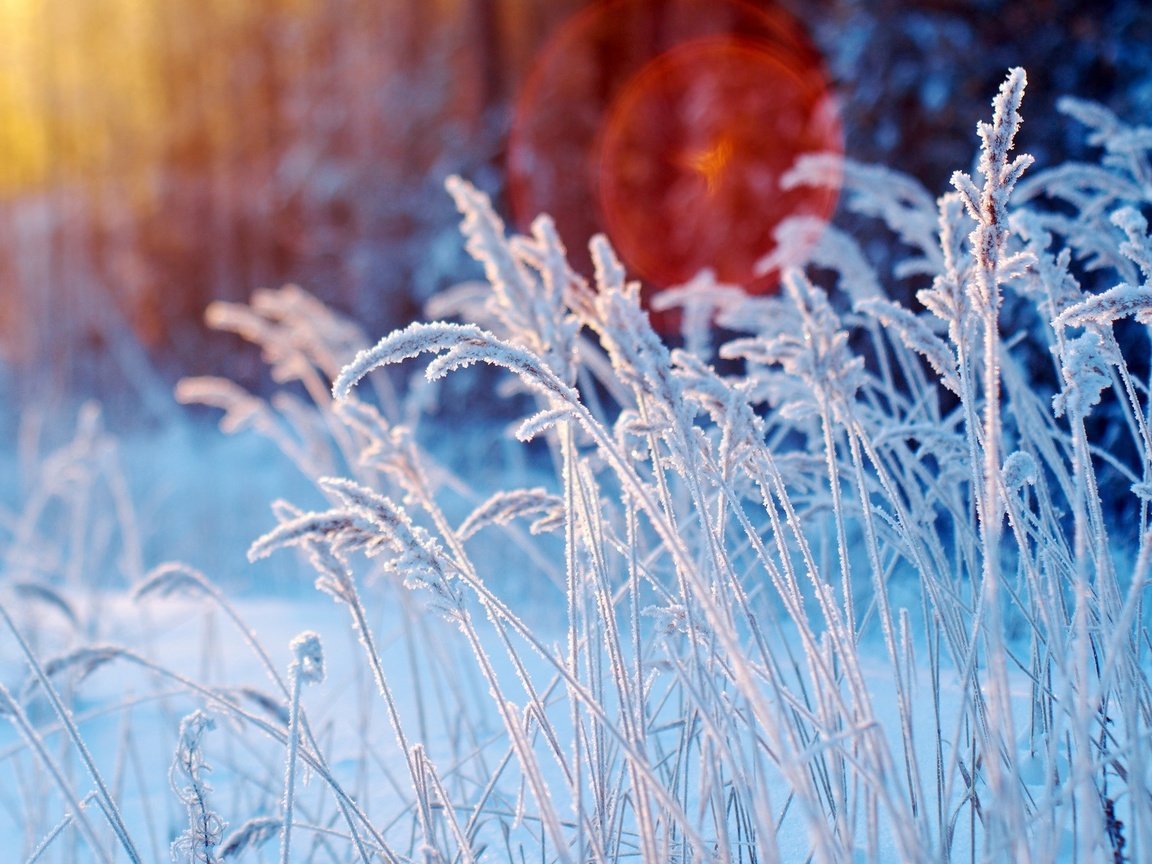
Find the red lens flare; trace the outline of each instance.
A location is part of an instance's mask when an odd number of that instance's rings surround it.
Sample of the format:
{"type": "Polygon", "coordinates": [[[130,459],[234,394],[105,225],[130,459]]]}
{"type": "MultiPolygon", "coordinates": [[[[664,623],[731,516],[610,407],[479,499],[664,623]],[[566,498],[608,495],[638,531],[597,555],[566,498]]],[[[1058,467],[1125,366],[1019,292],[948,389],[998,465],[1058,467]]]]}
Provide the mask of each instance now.
{"type": "Polygon", "coordinates": [[[796,21],[777,7],[757,8],[737,0],[610,0],[589,7],[563,25],[541,53],[518,101],[509,146],[510,197],[515,218],[523,227],[539,212],[551,212],[577,266],[587,269],[586,239],[598,231],[606,232],[631,271],[645,279],[647,294],[689,281],[701,268],[710,267],[720,279],[759,293],[774,290],[777,275],[757,276],[755,263],[774,250],[773,230],[788,216],[807,215],[827,221],[836,206],[836,188],[780,189],[779,179],[802,153],[843,151],[842,133],[821,58],[796,21]]]}

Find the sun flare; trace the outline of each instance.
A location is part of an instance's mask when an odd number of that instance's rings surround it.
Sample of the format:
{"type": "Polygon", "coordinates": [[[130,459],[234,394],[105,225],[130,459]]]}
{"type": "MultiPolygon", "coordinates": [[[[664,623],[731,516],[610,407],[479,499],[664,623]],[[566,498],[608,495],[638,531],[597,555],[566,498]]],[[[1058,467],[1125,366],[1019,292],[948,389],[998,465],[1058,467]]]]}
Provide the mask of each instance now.
{"type": "Polygon", "coordinates": [[[704,181],[707,193],[710,197],[716,193],[725,176],[733,155],[733,145],[729,137],[721,136],[709,146],[704,149],[687,153],[679,162],[683,167],[698,174],[704,181]]]}

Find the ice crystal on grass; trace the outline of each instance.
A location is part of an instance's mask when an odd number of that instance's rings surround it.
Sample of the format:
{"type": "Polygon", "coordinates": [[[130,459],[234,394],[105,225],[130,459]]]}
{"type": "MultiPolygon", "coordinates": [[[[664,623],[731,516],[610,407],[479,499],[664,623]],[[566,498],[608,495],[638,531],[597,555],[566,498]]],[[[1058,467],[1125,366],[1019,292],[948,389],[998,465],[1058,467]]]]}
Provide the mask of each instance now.
{"type": "Polygon", "coordinates": [[[788,189],[801,185],[836,185],[841,177],[850,208],[861,214],[881,219],[899,238],[922,254],[922,259],[912,259],[904,265],[904,275],[916,272],[934,273],[938,268],[940,251],[935,232],[936,207],[932,195],[915,179],[884,166],[867,165],[837,156],[821,154],[800,157],[795,166],[782,177],[782,188],[788,189]]]}
{"type": "Polygon", "coordinates": [[[511,242],[505,236],[503,224],[493,211],[487,197],[459,177],[451,177],[446,184],[464,218],[461,229],[467,240],[467,250],[484,266],[491,290],[489,308],[507,330],[510,340],[531,350],[542,358],[554,374],[570,383],[574,381],[576,338],[579,327],[576,316],[567,310],[565,303],[580,280],[568,267],[564,248],[549,217],[541,216],[532,224],[532,238],[520,237],[511,242]]]}
{"type": "Polygon", "coordinates": [[[414,324],[383,339],[374,347],[360,352],[340,373],[333,383],[332,393],[338,398],[346,398],[353,386],[372,370],[382,366],[396,364],[426,353],[439,355],[428,367],[426,375],[432,381],[452,372],[479,363],[502,367],[517,374],[527,385],[543,395],[557,397],[563,402],[578,402],[575,391],[557,377],[553,371],[531,352],[502,341],[493,334],[471,325],[434,324],[414,324]]]}
{"type": "Polygon", "coordinates": [[[830,406],[837,418],[841,420],[843,407],[854,400],[863,380],[863,359],[852,354],[848,344],[848,334],[828,302],[826,294],[798,271],[790,271],[785,278],[786,295],[789,301],[788,314],[779,318],[772,330],[763,331],[754,339],[735,339],[721,348],[721,357],[740,358],[766,366],[780,366],[787,377],[777,379],[774,398],[788,417],[794,419],[817,413],[821,405],[830,406]]]}
{"type": "Polygon", "coordinates": [[[677,308],[682,310],[681,334],[684,340],[684,350],[703,360],[710,358],[714,350],[712,329],[716,311],[737,302],[746,296],[740,286],[718,283],[714,273],[709,269],[704,269],[685,284],[661,292],[651,299],[653,311],[664,311],[677,308]]]}
{"type": "Polygon", "coordinates": [[[290,646],[294,657],[293,664],[297,674],[302,682],[311,684],[320,683],[324,680],[325,672],[323,649],[319,635],[312,631],[305,631],[294,638],[290,646]]]}
{"type": "Polygon", "coordinates": [[[1038,476],[1036,463],[1030,454],[1024,451],[1016,451],[1005,459],[1003,469],[1003,478],[1005,486],[1011,490],[1016,490],[1025,485],[1033,485],[1037,480],[1038,476]]]}
{"type": "Polygon", "coordinates": [[[1084,417],[1094,405],[1099,404],[1101,391],[1112,383],[1109,373],[1110,362],[1107,356],[1102,338],[1098,332],[1088,332],[1078,337],[1066,340],[1062,354],[1062,373],[1065,383],[1065,389],[1053,399],[1053,407],[1058,416],[1067,413],[1080,418],[1084,417]]]}
{"type": "Polygon", "coordinates": [[[338,316],[325,305],[294,284],[277,290],[259,290],[254,294],[250,305],[216,302],[210,305],[206,313],[206,322],[215,329],[236,333],[252,343],[259,345],[276,381],[306,381],[315,367],[331,378],[366,341],[361,329],[352,322],[338,316]]]}
{"type": "Polygon", "coordinates": [[[1123,284],[1093,296],[1067,308],[1056,317],[1053,322],[1057,327],[1080,327],[1089,324],[1107,326],[1125,317],[1135,316],[1141,323],[1152,324],[1152,289],[1134,287],[1123,284]]]}
{"type": "Polygon", "coordinates": [[[215,851],[220,844],[226,824],[211,807],[208,798],[211,788],[203,777],[210,769],[206,762],[203,750],[203,738],[206,732],[215,728],[215,721],[202,711],[197,710],[183,718],[180,724],[178,743],[170,774],[172,787],[186,808],[188,827],[171,845],[171,858],[175,864],[214,864],[218,860],[215,851]]]}
{"type": "Polygon", "coordinates": [[[1149,235],[1147,221],[1139,211],[1132,207],[1124,207],[1114,212],[1111,222],[1125,233],[1127,240],[1119,246],[1122,254],[1138,266],[1146,284],[1152,285],[1152,235],[1149,235]]]}
{"type": "Polygon", "coordinates": [[[898,336],[905,346],[923,356],[944,386],[958,395],[960,386],[957,376],[957,364],[953,351],[937,334],[923,317],[912,312],[897,303],[880,298],[862,300],[856,305],[857,310],[874,317],[898,336]]]}
{"type": "Polygon", "coordinates": [[[563,500],[541,487],[497,492],[472,512],[456,531],[461,540],[466,540],[489,524],[506,524],[514,519],[530,516],[536,517],[530,528],[533,534],[557,529],[563,522],[563,500]]]}
{"type": "Polygon", "coordinates": [[[1022,69],[1012,69],[993,103],[994,115],[991,123],[979,123],[978,131],[983,143],[978,170],[984,179],[983,188],[977,188],[970,176],[963,172],[953,173],[952,181],[971,217],[977,224],[969,238],[977,265],[977,278],[972,283],[974,306],[998,309],[999,302],[994,283],[1005,281],[1026,266],[1028,259],[1019,255],[1004,257],[1003,252],[1009,234],[1008,201],[1018,181],[1033,161],[1031,155],[1023,154],[1009,162],[1009,155],[1022,120],[1019,111],[1027,79],[1022,69]]]}
{"type": "MultiPolygon", "coordinates": [[[[1148,395],[1116,320],[1148,318],[1147,134],[1103,109],[1068,103],[1106,152],[1101,164],[1052,168],[1023,178],[1031,158],[1013,154],[1026,78],[1012,69],[979,127],[980,163],[938,198],[898,172],[819,155],[802,158],[784,184],[845,185],[847,207],[891,232],[891,271],[925,308],[901,306],[853,236],[802,218],[783,222],[765,268],[778,268],[799,246],[809,248],[810,269],[785,271],[779,297],[748,297],[705,273],[657,302],[683,311],[685,349],[669,350],[652,328],[639,293],[606,237],[592,239],[592,279],[573,273],[552,221],[542,216],[523,237],[510,233],[484,196],[459,178],[449,180],[469,252],[483,265],[488,284],[469,283],[428,306],[464,320],[413,324],[370,345],[296,289],[257,294],[249,308],[214,306],[211,320],[261,345],[278,378],[301,383],[313,404],[285,393],[265,400],[208,380],[183,385],[183,397],[218,404],[230,424],[251,424],[290,451],[329,504],[309,511],[278,501],[275,526],[251,546],[253,559],[292,546],[311,558],[318,588],[347,606],[396,746],[374,739],[360,773],[394,759],[402,851],[345,797],[337,796],[348,832],[323,841],[362,860],[474,861],[498,855],[555,861],[788,860],[784,837],[804,837],[811,860],[1067,859],[1060,836],[1075,836],[1078,861],[1129,851],[1152,835],[1146,788],[1147,672],[1141,653],[1150,540],[1148,395]],[[421,413],[436,387],[401,401],[376,371],[428,355],[429,381],[489,365],[535,402],[511,428],[516,438],[543,442],[532,478],[477,492],[433,463],[422,445],[421,413]],[[416,706],[409,715],[368,621],[383,593],[402,608],[416,706]],[[522,588],[561,584],[559,645],[543,637],[522,588]],[[417,609],[443,612],[474,666],[437,665],[440,646],[417,609]],[[459,708],[470,674],[490,693],[489,717],[459,708]],[[1139,513],[1138,548],[1125,546],[1107,508],[1139,513]],[[432,704],[450,715],[448,744],[428,735],[432,704]],[[1109,452],[1087,436],[1097,417],[1110,425],[1109,452]],[[1131,501],[1105,500],[1103,490],[1132,490],[1131,501]],[[722,345],[710,321],[739,334],[722,345]]],[[[266,705],[232,687],[227,705],[287,747],[281,861],[303,850],[295,759],[324,774],[299,693],[322,667],[305,640],[266,705]]],[[[142,597],[201,584],[163,568],[140,586],[142,597]]],[[[251,845],[275,829],[265,817],[251,830],[251,845]]]]}
{"type": "MultiPolygon", "coordinates": [[[[551,221],[538,218],[527,236],[510,235],[484,196],[460,180],[450,180],[470,252],[483,263],[490,285],[470,284],[439,304],[466,320],[413,324],[371,345],[297,289],[256,294],[250,307],[214,307],[211,320],[256,342],[294,392],[258,397],[214,380],[183,383],[183,397],[218,404],[230,425],[247,424],[276,439],[314,482],[321,506],[272,505],[277,524],[251,545],[253,559],[296,548],[312,561],[317,585],[348,612],[362,664],[326,663],[314,633],[292,640],[286,676],[202,573],[170,563],[135,581],[140,601],[188,591],[236,623],[273,686],[197,682],[126,650],[119,656],[207,700],[276,750],[268,768],[232,771],[246,815],[260,814],[224,843],[203,782],[203,720],[188,719],[173,774],[190,818],[180,849],[186,858],[232,857],[280,834],[280,859],[593,862],[646,861],[1078,861],[1140,856],[1152,841],[1147,644],[1152,468],[1145,328],[1149,314],[1148,135],[1107,111],[1072,103],[1107,153],[1098,165],[1048,169],[1021,179],[1029,158],[1013,156],[1025,76],[1013,69],[981,126],[977,180],[961,172],[939,200],[897,172],[821,157],[803,158],[786,182],[824,184],[843,176],[849,209],[885,224],[896,280],[912,277],[924,310],[898,304],[855,239],[833,228],[812,244],[809,269],[785,271],[780,296],[750,298],[703,275],[665,298],[684,311],[686,348],[671,351],[652,329],[638,289],[604,236],[592,240],[593,279],[573,273],[551,221]],[[431,380],[489,365],[533,400],[507,432],[537,443],[497,488],[476,489],[432,459],[424,442],[449,437],[487,461],[492,450],[422,416],[437,387],[399,398],[380,372],[426,355],[431,380]],[[384,701],[344,712],[343,692],[384,701]],[[552,607],[524,599],[559,585],[552,607]],[[722,344],[709,319],[738,334],[722,344]]],[[[62,692],[113,655],[97,644],[42,665],[23,640],[38,690],[77,739],[62,692]]],[[[11,720],[96,849],[101,840],[21,703],[0,689],[11,720]]],[[[772,268],[814,237],[815,222],[784,222],[772,268]]],[[[39,609],[52,601],[22,592],[39,609]]]]}

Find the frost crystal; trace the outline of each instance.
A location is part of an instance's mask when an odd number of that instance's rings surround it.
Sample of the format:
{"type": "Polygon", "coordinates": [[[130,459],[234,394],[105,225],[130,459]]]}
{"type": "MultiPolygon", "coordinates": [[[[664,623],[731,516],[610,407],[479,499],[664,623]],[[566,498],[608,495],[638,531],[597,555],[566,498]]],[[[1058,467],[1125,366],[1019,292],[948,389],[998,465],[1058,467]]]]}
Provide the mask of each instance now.
{"type": "Polygon", "coordinates": [[[179,740],[170,774],[172,786],[187,809],[188,828],[170,845],[171,860],[177,864],[214,864],[217,860],[214,850],[220,844],[226,824],[209,806],[207,796],[211,789],[202,775],[210,770],[204,759],[202,739],[206,731],[215,728],[215,721],[199,709],[181,720],[179,732],[179,740]]]}
{"type": "Polygon", "coordinates": [[[1016,451],[1007,457],[1003,466],[1003,480],[1006,487],[1011,490],[1015,490],[1027,485],[1035,484],[1037,476],[1037,470],[1035,462],[1031,455],[1025,451],[1016,451]]]}
{"type": "Polygon", "coordinates": [[[294,656],[294,663],[300,680],[304,683],[321,683],[325,676],[325,669],[322,645],[319,635],[313,631],[304,631],[293,639],[290,646],[294,656]]]}
{"type": "Polygon", "coordinates": [[[1062,372],[1066,385],[1064,391],[1055,397],[1053,403],[1056,414],[1060,416],[1066,413],[1073,417],[1083,417],[1100,400],[1100,392],[1110,384],[1109,363],[1101,336],[1097,332],[1090,331],[1066,342],[1062,372]]]}

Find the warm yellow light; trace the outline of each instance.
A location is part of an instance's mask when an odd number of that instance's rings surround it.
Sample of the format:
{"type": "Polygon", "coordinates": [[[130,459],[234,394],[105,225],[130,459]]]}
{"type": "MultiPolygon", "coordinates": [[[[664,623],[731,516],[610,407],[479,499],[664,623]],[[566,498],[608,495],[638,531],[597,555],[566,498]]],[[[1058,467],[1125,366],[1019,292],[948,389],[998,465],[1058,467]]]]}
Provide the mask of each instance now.
{"type": "Polygon", "coordinates": [[[157,71],[156,0],[0,0],[0,195],[18,194],[38,187],[129,174],[158,146],[162,112],[157,71]]]}
{"type": "Polygon", "coordinates": [[[707,193],[711,195],[716,192],[731,161],[733,150],[732,141],[726,137],[721,137],[705,149],[688,154],[680,163],[685,167],[701,176],[705,181],[707,193]]]}

